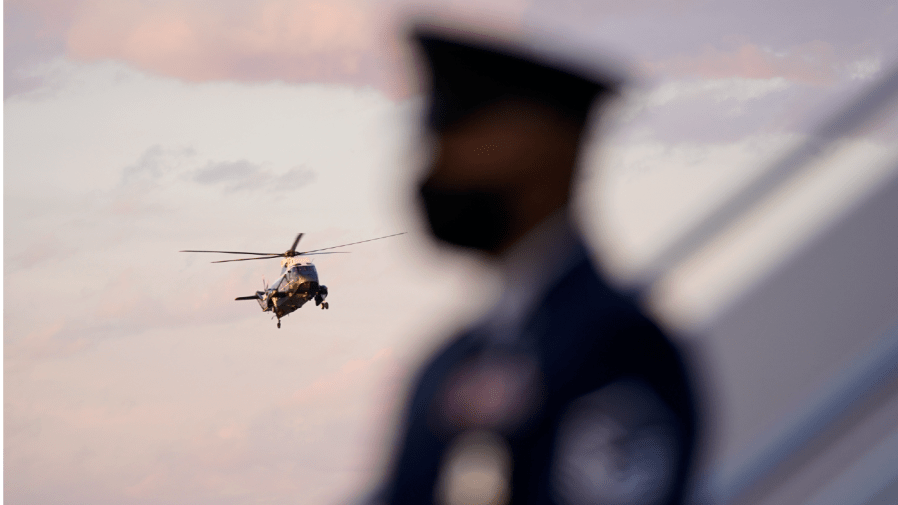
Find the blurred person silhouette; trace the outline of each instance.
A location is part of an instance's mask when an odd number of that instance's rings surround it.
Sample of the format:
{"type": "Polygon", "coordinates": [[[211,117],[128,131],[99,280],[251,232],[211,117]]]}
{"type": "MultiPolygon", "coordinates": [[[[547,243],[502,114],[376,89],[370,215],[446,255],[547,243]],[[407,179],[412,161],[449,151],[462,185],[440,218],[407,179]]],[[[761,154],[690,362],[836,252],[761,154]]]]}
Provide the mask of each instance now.
{"type": "Polygon", "coordinates": [[[479,324],[451,340],[424,365],[411,389],[395,452],[377,502],[393,504],[673,504],[682,503],[695,439],[695,409],[684,360],[670,341],[630,298],[610,287],[596,271],[574,226],[569,205],[581,138],[591,113],[593,117],[622,84],[618,78],[544,50],[463,30],[419,24],[411,35],[424,60],[429,89],[426,126],[434,141],[433,161],[420,186],[420,204],[435,239],[485,255],[505,279],[502,298],[479,324]]]}

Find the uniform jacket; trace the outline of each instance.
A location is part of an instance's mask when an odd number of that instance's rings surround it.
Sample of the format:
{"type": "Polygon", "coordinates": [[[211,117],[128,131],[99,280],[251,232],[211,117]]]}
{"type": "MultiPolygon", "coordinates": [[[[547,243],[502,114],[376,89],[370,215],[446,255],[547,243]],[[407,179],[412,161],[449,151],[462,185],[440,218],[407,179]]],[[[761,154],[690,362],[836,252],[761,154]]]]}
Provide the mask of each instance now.
{"type": "Polygon", "coordinates": [[[525,320],[520,336],[505,344],[489,337],[489,325],[477,326],[453,339],[423,367],[411,392],[395,458],[387,479],[382,501],[395,505],[433,503],[446,463],[447,451],[466,429],[487,429],[501,437],[511,458],[507,496],[512,504],[619,503],[657,505],[682,503],[695,437],[694,403],[683,358],[667,337],[638,308],[632,300],[613,289],[602,280],[584,254],[582,258],[548,289],[525,320]],[[465,402],[465,370],[478,370],[478,363],[503,371],[513,384],[499,389],[513,392],[505,415],[479,411],[477,401],[465,402]]]}

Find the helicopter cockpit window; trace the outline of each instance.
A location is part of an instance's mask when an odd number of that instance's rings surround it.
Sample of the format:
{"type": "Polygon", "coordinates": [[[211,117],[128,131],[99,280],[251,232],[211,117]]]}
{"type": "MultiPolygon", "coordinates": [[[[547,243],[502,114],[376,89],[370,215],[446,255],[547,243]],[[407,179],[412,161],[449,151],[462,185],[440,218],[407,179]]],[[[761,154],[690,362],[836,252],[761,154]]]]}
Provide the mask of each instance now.
{"type": "Polygon", "coordinates": [[[292,281],[299,280],[300,278],[307,279],[316,279],[317,277],[314,267],[310,265],[295,265],[289,270],[288,274],[288,278],[292,281]]]}

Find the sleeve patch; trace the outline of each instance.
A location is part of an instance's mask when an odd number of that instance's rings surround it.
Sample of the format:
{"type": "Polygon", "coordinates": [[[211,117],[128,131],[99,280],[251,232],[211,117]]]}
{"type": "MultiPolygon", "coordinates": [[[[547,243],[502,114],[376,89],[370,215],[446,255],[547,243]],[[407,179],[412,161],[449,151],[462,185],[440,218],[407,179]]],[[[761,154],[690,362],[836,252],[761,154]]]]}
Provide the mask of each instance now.
{"type": "Polygon", "coordinates": [[[612,383],[572,402],[562,418],[558,433],[551,477],[554,496],[559,503],[567,505],[595,504],[622,505],[658,505],[665,502],[673,486],[679,454],[675,416],[651,388],[641,381],[626,380],[612,383]]]}

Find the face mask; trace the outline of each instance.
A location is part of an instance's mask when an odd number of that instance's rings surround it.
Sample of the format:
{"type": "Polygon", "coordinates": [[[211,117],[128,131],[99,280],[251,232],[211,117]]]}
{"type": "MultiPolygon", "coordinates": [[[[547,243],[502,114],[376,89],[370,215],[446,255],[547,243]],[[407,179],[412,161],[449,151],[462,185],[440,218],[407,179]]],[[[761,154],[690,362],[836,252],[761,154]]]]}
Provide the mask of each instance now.
{"type": "Polygon", "coordinates": [[[505,242],[510,231],[511,218],[507,197],[498,191],[480,190],[462,190],[441,188],[426,179],[419,188],[419,196],[433,236],[442,241],[453,245],[485,251],[494,251],[505,242]]]}

